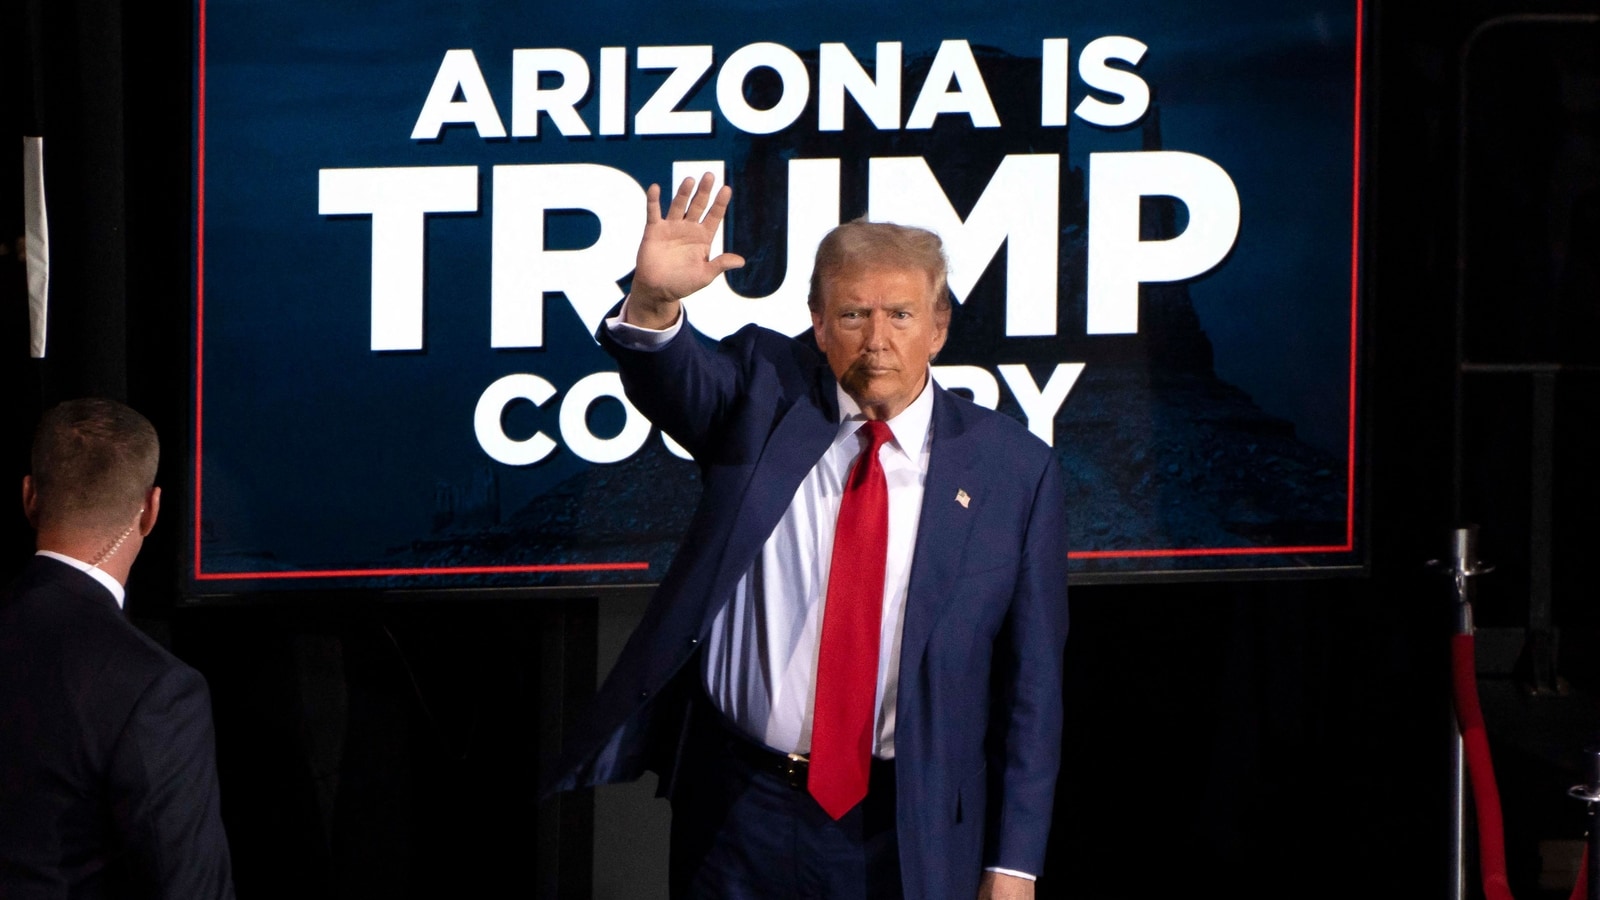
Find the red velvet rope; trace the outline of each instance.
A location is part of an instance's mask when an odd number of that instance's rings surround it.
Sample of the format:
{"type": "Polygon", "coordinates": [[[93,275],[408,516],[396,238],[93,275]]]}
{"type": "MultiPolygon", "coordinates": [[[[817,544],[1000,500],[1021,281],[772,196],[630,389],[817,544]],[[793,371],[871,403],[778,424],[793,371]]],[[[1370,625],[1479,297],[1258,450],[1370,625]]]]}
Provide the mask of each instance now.
{"type": "MultiPolygon", "coordinates": [[[[1457,634],[1452,639],[1453,686],[1457,719],[1464,746],[1468,772],[1477,815],[1480,871],[1486,900],[1513,900],[1507,880],[1502,811],[1477,690],[1475,663],[1475,638],[1469,634],[1457,634]]],[[[1587,852],[1582,860],[1571,900],[1585,900],[1587,893],[1587,852]]]]}
{"type": "Polygon", "coordinates": [[[1500,790],[1494,784],[1494,764],[1489,758],[1489,737],[1483,728],[1483,711],[1478,705],[1478,676],[1474,640],[1471,634],[1457,634],[1450,639],[1450,666],[1454,677],[1456,700],[1456,723],[1461,729],[1461,743],[1466,747],[1467,773],[1472,782],[1472,798],[1478,812],[1478,868],[1483,877],[1483,896],[1489,900],[1512,900],[1510,886],[1506,881],[1506,855],[1505,824],[1500,815],[1500,790]]]}

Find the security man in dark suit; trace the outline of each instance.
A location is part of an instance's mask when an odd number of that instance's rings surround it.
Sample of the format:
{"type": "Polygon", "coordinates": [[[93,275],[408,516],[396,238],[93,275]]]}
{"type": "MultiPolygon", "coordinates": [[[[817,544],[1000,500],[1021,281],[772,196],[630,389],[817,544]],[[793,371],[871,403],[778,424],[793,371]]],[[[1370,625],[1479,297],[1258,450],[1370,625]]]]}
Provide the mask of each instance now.
{"type": "Polygon", "coordinates": [[[221,819],[210,703],[204,678],[132,626],[121,611],[129,569],[158,516],[161,490],[154,485],[159,449],[156,431],[140,414],[113,400],[87,399],[66,402],[44,413],[32,445],[31,474],[22,481],[23,510],[36,531],[38,553],[0,596],[0,898],[167,898],[197,900],[233,897],[229,850],[221,819]]]}

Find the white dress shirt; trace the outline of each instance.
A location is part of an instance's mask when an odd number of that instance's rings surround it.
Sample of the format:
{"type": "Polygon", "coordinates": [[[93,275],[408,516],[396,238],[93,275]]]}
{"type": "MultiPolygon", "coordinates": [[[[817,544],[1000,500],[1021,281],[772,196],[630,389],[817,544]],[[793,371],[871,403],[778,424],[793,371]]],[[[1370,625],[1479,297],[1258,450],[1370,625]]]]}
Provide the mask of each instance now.
{"type": "MultiPolygon", "coordinates": [[[[754,739],[782,752],[810,752],[817,661],[836,523],[846,481],[866,442],[860,428],[866,420],[855,401],[839,388],[841,419],[834,442],[809,472],[749,571],[739,580],[732,599],[715,618],[705,648],[704,680],[708,695],[725,715],[754,739]]],[[[887,423],[895,437],[878,450],[888,486],[888,540],[876,686],[874,755],[887,760],[894,757],[895,708],[905,604],[927,469],[933,392],[927,385],[912,404],[887,423]]]]}
{"type": "Polygon", "coordinates": [[[106,588],[113,596],[119,609],[123,608],[125,600],[125,587],[110,575],[97,567],[88,563],[66,555],[46,550],[39,550],[36,555],[50,558],[68,565],[89,575],[106,588]]]}

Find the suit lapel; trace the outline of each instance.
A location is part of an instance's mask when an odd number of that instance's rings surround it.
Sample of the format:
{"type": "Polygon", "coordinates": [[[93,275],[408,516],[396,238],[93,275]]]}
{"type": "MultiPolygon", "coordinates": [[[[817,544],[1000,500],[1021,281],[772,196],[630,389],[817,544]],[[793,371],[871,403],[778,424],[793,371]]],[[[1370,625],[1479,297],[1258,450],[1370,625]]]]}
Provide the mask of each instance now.
{"type": "MultiPolygon", "coordinates": [[[[902,636],[901,671],[921,659],[934,625],[955,598],[951,588],[959,573],[963,552],[977,512],[957,499],[980,486],[977,476],[978,446],[974,436],[966,431],[951,396],[941,388],[935,392],[931,451],[911,571],[902,636]]],[[[982,502],[969,496],[968,503],[982,502]]]]}
{"type": "MultiPolygon", "coordinates": [[[[737,564],[720,566],[720,571],[732,581],[715,586],[710,596],[720,598],[731,596],[734,582],[747,571],[791,503],[801,483],[831,444],[838,431],[838,414],[834,382],[823,366],[813,396],[799,398],[782,411],[745,486],[745,496],[736,500],[736,515],[728,539],[727,556],[737,564]]],[[[702,626],[707,625],[720,609],[720,604],[711,604],[702,626]]]]}

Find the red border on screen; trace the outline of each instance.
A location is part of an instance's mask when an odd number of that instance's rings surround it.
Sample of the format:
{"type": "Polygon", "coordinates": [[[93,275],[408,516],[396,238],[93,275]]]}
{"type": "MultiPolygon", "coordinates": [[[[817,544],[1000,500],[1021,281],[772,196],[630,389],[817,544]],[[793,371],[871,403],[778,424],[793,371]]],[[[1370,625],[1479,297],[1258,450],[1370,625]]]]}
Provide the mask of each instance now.
{"type": "MultiPolygon", "coordinates": [[[[207,0],[198,0],[196,121],[195,346],[194,472],[193,505],[193,577],[195,581],[226,581],[412,576],[563,573],[580,572],[649,571],[648,562],[577,563],[529,565],[231,572],[204,572],[201,543],[204,326],[204,277],[205,245],[207,0]]],[[[1352,160],[1350,290],[1345,537],[1341,544],[1303,546],[1093,550],[1068,552],[1069,558],[1091,560],[1287,555],[1347,553],[1354,551],[1357,431],[1358,309],[1359,291],[1362,140],[1365,0],[1356,0],[1354,118],[1352,160]]]]}

